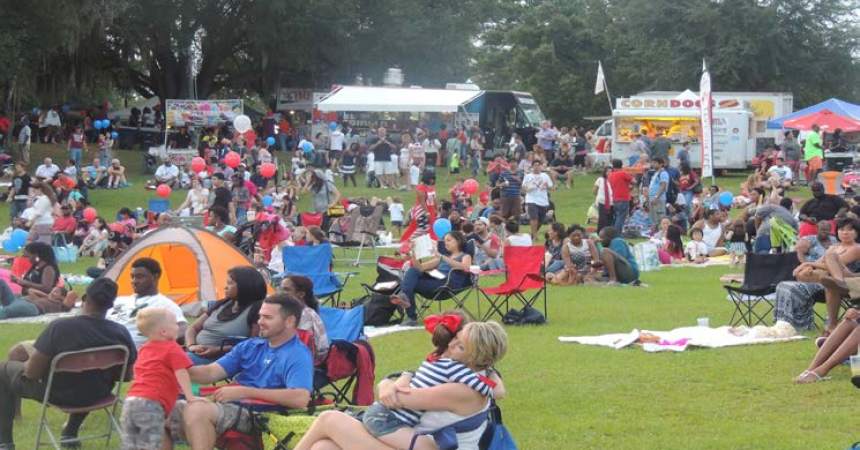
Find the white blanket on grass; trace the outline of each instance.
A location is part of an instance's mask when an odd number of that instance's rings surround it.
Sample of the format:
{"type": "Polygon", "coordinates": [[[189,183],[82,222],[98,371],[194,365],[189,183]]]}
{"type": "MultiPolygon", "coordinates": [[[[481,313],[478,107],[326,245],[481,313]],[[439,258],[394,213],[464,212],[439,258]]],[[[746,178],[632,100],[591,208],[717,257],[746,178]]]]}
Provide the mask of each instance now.
{"type": "MultiPolygon", "coordinates": [[[[711,348],[783,342],[805,339],[805,336],[796,336],[776,338],[772,337],[758,337],[753,329],[741,337],[729,332],[730,327],[724,326],[719,328],[699,327],[683,327],[668,331],[649,331],[643,330],[641,331],[661,337],[661,343],[647,343],[642,345],[643,350],[647,352],[675,351],[677,352],[686,350],[689,346],[711,348]]],[[[597,336],[559,337],[559,341],[565,343],[575,343],[608,347],[619,349],[627,347],[635,343],[639,339],[640,330],[634,329],[629,333],[609,334],[597,336]]]]}

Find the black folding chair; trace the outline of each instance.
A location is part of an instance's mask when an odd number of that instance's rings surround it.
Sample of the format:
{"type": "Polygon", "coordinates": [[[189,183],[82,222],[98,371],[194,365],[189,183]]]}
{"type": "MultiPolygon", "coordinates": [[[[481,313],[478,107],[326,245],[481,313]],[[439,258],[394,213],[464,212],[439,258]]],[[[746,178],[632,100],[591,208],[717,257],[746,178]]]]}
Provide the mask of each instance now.
{"type": "Polygon", "coordinates": [[[740,287],[724,285],[729,297],[735,308],[730,321],[730,326],[736,326],[743,323],[748,326],[763,324],[774,308],[774,300],[770,296],[775,293],[776,286],[779,282],[793,280],[793,271],[799,264],[796,252],[775,254],[763,254],[747,253],[743,283],[740,287]],[[761,314],[756,309],[759,304],[766,305],[766,310],[761,314]]]}
{"type": "Polygon", "coordinates": [[[445,284],[434,291],[432,295],[426,295],[416,292],[416,300],[417,316],[422,317],[435,303],[440,313],[442,309],[442,302],[446,300],[452,300],[454,309],[460,309],[465,311],[474,317],[477,317],[466,305],[473,291],[477,288],[478,284],[477,276],[471,273],[467,274],[469,282],[465,285],[460,287],[452,287],[452,275],[462,271],[452,271],[447,275],[445,284]]]}

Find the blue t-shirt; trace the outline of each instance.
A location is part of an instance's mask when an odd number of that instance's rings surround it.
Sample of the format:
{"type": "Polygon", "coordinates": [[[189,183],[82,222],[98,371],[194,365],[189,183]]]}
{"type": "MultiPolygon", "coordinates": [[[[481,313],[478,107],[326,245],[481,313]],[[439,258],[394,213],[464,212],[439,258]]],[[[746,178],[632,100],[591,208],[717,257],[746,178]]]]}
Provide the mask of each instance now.
{"type": "Polygon", "coordinates": [[[633,270],[635,275],[635,279],[639,279],[639,272],[635,257],[630,250],[629,246],[623,238],[617,237],[612,239],[609,246],[610,249],[627,260],[633,270]]]}
{"type": "Polygon", "coordinates": [[[662,169],[656,172],[655,172],[650,181],[648,194],[650,200],[654,200],[656,198],[656,194],[660,189],[660,184],[665,182],[666,187],[660,197],[660,201],[665,204],[666,202],[666,191],[668,190],[669,180],[669,174],[664,170],[662,169]]]}
{"type": "Polygon", "coordinates": [[[263,338],[250,338],[238,344],[227,354],[216,361],[225,371],[230,378],[235,377],[235,381],[240,385],[262,389],[304,389],[312,393],[313,383],[313,358],[308,348],[299,340],[297,335],[293,338],[276,348],[270,347],[268,341],[263,338]]]}
{"type": "Polygon", "coordinates": [[[506,170],[500,173],[500,177],[502,182],[508,181],[508,186],[502,185],[501,193],[501,197],[508,198],[514,198],[519,196],[521,191],[521,187],[522,181],[515,176],[510,170],[506,170]]]}

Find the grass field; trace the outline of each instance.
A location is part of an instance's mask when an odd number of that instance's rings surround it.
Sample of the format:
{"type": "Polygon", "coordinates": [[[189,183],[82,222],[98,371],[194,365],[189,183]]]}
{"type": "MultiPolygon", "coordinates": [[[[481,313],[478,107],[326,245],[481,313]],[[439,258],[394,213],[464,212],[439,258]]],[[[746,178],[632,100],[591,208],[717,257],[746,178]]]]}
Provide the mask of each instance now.
{"type": "MultiPolygon", "coordinates": [[[[793,343],[710,350],[695,350],[677,354],[647,354],[637,349],[617,350],[558,343],[557,336],[625,332],[634,328],[660,330],[693,325],[698,317],[709,317],[713,327],[727,323],[732,309],[718,280],[719,276],[738,269],[716,268],[670,268],[643,274],[642,279],[649,287],[566,287],[549,289],[549,324],[538,327],[508,327],[510,352],[498,367],[504,376],[510,396],[502,403],[506,422],[522,449],[846,449],[858,436],[850,428],[856,413],[847,367],[836,368],[830,382],[795,387],[790,380],[804,369],[815,351],[811,339],[793,343]]],[[[374,339],[378,376],[415,366],[431,348],[424,332],[407,332],[374,339]]],[[[553,193],[560,220],[566,224],[583,221],[589,203],[594,175],[578,176],[573,189],[553,193]]],[[[95,191],[91,194],[97,208],[106,218],[122,206],[144,206],[149,194],[142,191],[142,175],[134,175],[132,188],[120,191],[95,191]]],[[[32,447],[37,410],[35,402],[24,402],[24,420],[15,424],[18,448],[32,447]]],[[[16,342],[38,336],[41,326],[4,324],[0,330],[0,350],[16,342]]],[[[120,152],[133,174],[139,174],[139,154],[120,152]]],[[[62,268],[65,273],[80,273],[94,261],[86,259],[62,268]]],[[[360,189],[344,190],[350,195],[391,195],[391,191],[360,189]]],[[[717,180],[720,185],[736,192],[741,175],[717,180]]],[[[373,279],[373,265],[360,267],[359,282],[373,279]]],[[[84,429],[104,426],[103,417],[90,417],[84,429]]],[[[345,295],[349,299],[359,295],[359,284],[350,282],[345,295]]],[[[33,152],[37,156],[50,151],[58,160],[63,151],[39,147],[33,152]]],[[[440,191],[446,191],[452,181],[444,175],[440,177],[440,191]]],[[[63,418],[54,413],[51,418],[57,427],[63,418]]],[[[0,217],[6,220],[5,206],[0,206],[0,217]]],[[[400,193],[408,203],[412,194],[400,193]]],[[[185,192],[172,195],[177,202],[185,192]]],[[[115,439],[110,448],[119,448],[115,439]]]]}

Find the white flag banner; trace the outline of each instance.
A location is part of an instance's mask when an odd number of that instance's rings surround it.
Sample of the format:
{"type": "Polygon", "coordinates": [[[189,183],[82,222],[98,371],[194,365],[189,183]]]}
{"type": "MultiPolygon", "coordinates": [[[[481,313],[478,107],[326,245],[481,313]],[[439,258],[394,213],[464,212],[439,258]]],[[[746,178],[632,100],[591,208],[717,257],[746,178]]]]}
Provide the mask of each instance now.
{"type": "Polygon", "coordinates": [[[701,77],[699,90],[700,100],[701,132],[701,141],[700,145],[701,149],[702,173],[702,177],[713,177],[713,141],[712,136],[713,116],[711,79],[703,60],[703,73],[701,77]]]}
{"type": "Polygon", "coordinates": [[[594,95],[597,95],[604,91],[605,87],[605,80],[604,73],[602,67],[602,62],[599,61],[597,74],[594,91],[594,95]]]}

